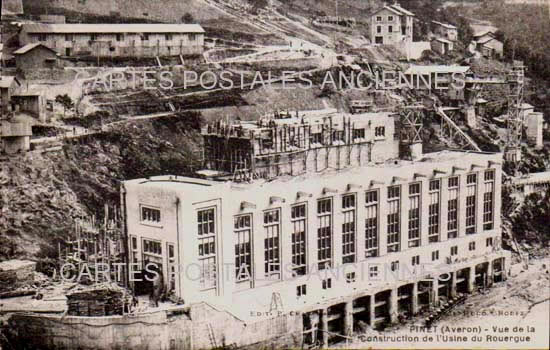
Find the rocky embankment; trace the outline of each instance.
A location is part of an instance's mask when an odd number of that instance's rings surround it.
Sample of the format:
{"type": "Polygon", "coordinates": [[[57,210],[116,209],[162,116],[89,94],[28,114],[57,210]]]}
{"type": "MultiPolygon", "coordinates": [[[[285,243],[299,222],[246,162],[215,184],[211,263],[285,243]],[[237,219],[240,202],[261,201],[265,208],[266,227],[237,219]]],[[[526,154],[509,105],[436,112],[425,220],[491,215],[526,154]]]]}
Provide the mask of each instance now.
{"type": "Polygon", "coordinates": [[[179,116],[129,122],[119,126],[108,133],[94,135],[75,143],[64,145],[62,151],[41,154],[36,152],[10,157],[3,157],[0,163],[0,259],[53,257],[57,251],[57,239],[64,239],[73,229],[75,220],[80,216],[94,214],[100,219],[105,201],[118,205],[120,181],[132,178],[165,174],[191,175],[199,166],[199,137],[197,132],[200,122],[200,115],[187,113],[179,116]]]}

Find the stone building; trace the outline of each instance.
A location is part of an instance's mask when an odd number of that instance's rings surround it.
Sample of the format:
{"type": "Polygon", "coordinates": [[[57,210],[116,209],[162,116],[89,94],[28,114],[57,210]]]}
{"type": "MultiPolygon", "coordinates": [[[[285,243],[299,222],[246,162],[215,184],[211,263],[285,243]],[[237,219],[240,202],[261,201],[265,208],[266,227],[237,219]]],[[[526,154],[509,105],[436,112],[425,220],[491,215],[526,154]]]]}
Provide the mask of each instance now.
{"type": "Polygon", "coordinates": [[[19,81],[16,77],[12,76],[0,76],[0,111],[2,114],[2,116],[6,116],[10,112],[13,110],[11,103],[11,99],[21,85],[19,81]]]}
{"type": "Polygon", "coordinates": [[[458,39],[458,31],[457,27],[449,24],[435,21],[432,21],[433,25],[435,26],[434,31],[435,35],[454,42],[458,39]]]}
{"type": "Polygon", "coordinates": [[[397,44],[404,42],[411,43],[413,39],[413,22],[415,15],[402,7],[397,2],[393,5],[386,5],[379,9],[370,16],[370,20],[371,42],[374,44],[382,44],[386,45],[397,44]]]}
{"type": "Polygon", "coordinates": [[[0,142],[2,152],[9,154],[14,154],[30,150],[30,139],[32,135],[32,124],[25,118],[14,117],[9,120],[0,120],[0,142]]]}
{"type": "Polygon", "coordinates": [[[108,57],[140,57],[201,55],[203,51],[204,39],[204,30],[200,25],[194,24],[23,24],[19,36],[21,45],[40,43],[54,50],[62,56],[74,56],[78,55],[108,57]]]}
{"type": "Polygon", "coordinates": [[[20,48],[12,53],[14,54],[17,68],[26,71],[31,69],[54,68],[57,66],[57,57],[58,55],[56,51],[40,43],[35,43],[31,44],[28,44],[20,48]]]}

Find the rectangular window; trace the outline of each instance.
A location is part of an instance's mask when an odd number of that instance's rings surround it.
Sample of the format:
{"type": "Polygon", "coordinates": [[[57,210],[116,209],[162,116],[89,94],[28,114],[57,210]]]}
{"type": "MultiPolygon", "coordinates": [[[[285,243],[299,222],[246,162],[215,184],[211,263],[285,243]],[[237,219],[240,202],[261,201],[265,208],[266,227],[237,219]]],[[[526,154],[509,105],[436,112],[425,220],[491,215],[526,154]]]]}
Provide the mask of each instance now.
{"type": "Polygon", "coordinates": [[[170,243],[167,243],[168,259],[167,258],[168,264],[168,268],[169,274],[168,278],[169,286],[169,291],[171,291],[175,290],[176,282],[176,267],[175,248],[174,244],[170,243]]]}
{"type": "Polygon", "coordinates": [[[70,42],[73,41],[73,35],[71,34],[65,34],[65,40],[66,42],[70,42]]]}
{"type": "Polygon", "coordinates": [[[250,280],[252,273],[252,247],[251,243],[252,231],[252,215],[246,215],[238,216],[234,218],[235,249],[235,275],[237,281],[243,281],[250,280]]]}
{"type": "Polygon", "coordinates": [[[366,205],[365,232],[365,236],[366,250],[365,257],[373,257],[378,256],[378,211],[379,213],[378,204],[378,190],[374,190],[366,192],[366,205]]]}
{"type": "Polygon", "coordinates": [[[349,272],[351,273],[346,273],[346,282],[349,283],[354,283],[356,280],[356,276],[355,272],[349,272]]]}
{"type": "Polygon", "coordinates": [[[194,34],[189,34],[189,41],[195,41],[196,39],[196,35],[194,34]]]}
{"type": "Polygon", "coordinates": [[[322,133],[312,133],[311,136],[311,141],[309,141],[313,144],[321,144],[323,143],[322,138],[322,133]]]}
{"type": "Polygon", "coordinates": [[[118,42],[123,41],[123,35],[121,34],[116,34],[116,41],[118,42]]]}
{"type": "Polygon", "coordinates": [[[451,256],[454,256],[458,254],[458,246],[452,246],[450,252],[451,252],[451,256]]]}
{"type": "Polygon", "coordinates": [[[198,256],[200,268],[200,275],[199,280],[201,289],[208,289],[216,287],[216,253],[215,238],[216,234],[215,225],[215,211],[212,207],[211,209],[199,210],[197,213],[199,252],[198,256]]]}
{"type": "Polygon", "coordinates": [[[138,242],[137,237],[133,236],[131,236],[131,249],[130,249],[132,253],[131,258],[131,263],[138,263],[139,261],[138,255],[139,257],[138,242]]]}
{"type": "Polygon", "coordinates": [[[344,140],[345,134],[343,130],[334,130],[332,134],[332,141],[335,142],[344,142],[344,140]]]}
{"type": "Polygon", "coordinates": [[[160,256],[162,256],[162,246],[161,242],[145,239],[143,239],[143,253],[155,255],[160,256]]]}
{"type": "Polygon", "coordinates": [[[412,259],[412,265],[414,266],[419,264],[420,262],[420,257],[418,254],[417,256],[413,256],[412,259]]]}
{"type": "Polygon", "coordinates": [[[147,223],[159,223],[161,220],[161,213],[160,209],[153,208],[144,206],[141,206],[141,221],[147,223]]]}
{"type": "Polygon", "coordinates": [[[365,130],[364,128],[362,129],[353,129],[353,140],[355,141],[359,139],[365,139],[365,130]]]}
{"type": "Polygon", "coordinates": [[[391,271],[395,272],[399,270],[399,261],[395,261],[391,262],[391,271]]]}
{"type": "Polygon", "coordinates": [[[47,41],[47,35],[45,34],[38,34],[38,41],[43,42],[47,41]]]}
{"type": "Polygon", "coordinates": [[[377,33],[382,33],[382,26],[377,26],[377,33]]]}
{"type": "Polygon", "coordinates": [[[304,284],[302,285],[297,286],[297,296],[299,297],[305,295],[306,295],[306,285],[304,284]]]}
{"type": "Polygon", "coordinates": [[[459,177],[452,177],[448,179],[448,193],[449,197],[448,201],[447,220],[448,218],[447,229],[447,234],[449,239],[456,238],[458,237],[458,212],[459,182],[459,177]]]}
{"type": "Polygon", "coordinates": [[[378,275],[378,266],[370,266],[369,269],[369,276],[370,278],[377,277],[378,275]]]}
{"type": "Polygon", "coordinates": [[[395,19],[394,18],[393,16],[388,16],[388,21],[391,22],[395,19]]]}
{"type": "Polygon", "coordinates": [[[144,41],[149,41],[149,35],[148,33],[144,33],[141,37],[141,40],[144,41]]]}
{"type": "Polygon", "coordinates": [[[98,37],[97,34],[91,34],[90,36],[90,40],[92,41],[96,41],[98,37]]]}
{"type": "Polygon", "coordinates": [[[486,239],[486,247],[492,247],[493,245],[493,239],[494,238],[490,237],[486,239]]]}
{"type": "Polygon", "coordinates": [[[304,275],[307,273],[306,252],[307,252],[306,237],[307,213],[305,204],[303,204],[291,207],[291,220],[293,229],[291,238],[292,242],[292,262],[293,266],[292,269],[295,275],[304,275]]]}
{"type": "Polygon", "coordinates": [[[391,26],[388,26],[388,32],[391,33],[393,32],[393,26],[389,25],[391,26]]]}
{"type": "Polygon", "coordinates": [[[485,172],[484,180],[485,180],[484,184],[483,207],[483,230],[492,230],[494,227],[494,196],[495,174],[495,170],[490,170],[485,172]]]}
{"type": "Polygon", "coordinates": [[[332,198],[319,200],[317,203],[318,225],[318,268],[321,269],[329,268],[331,266],[332,250],[332,198]]]}
{"type": "Polygon", "coordinates": [[[384,138],[385,136],[385,127],[383,126],[378,126],[380,127],[375,127],[375,137],[378,138],[384,138]]]}
{"type": "Polygon", "coordinates": [[[417,183],[409,185],[409,213],[408,232],[408,236],[409,240],[408,245],[410,247],[416,247],[420,246],[420,218],[421,196],[421,183],[417,183]]]}
{"type": "Polygon", "coordinates": [[[355,194],[350,194],[342,197],[342,206],[343,218],[344,222],[342,224],[342,252],[343,264],[355,262],[355,252],[356,214],[356,198],[355,194]]]}
{"type": "Polygon", "coordinates": [[[167,41],[171,41],[172,39],[172,34],[165,34],[165,40],[167,41]]]}
{"type": "Polygon", "coordinates": [[[435,251],[433,251],[432,254],[432,261],[440,260],[439,259],[439,251],[437,250],[435,251]]]}
{"type": "Polygon", "coordinates": [[[400,237],[400,186],[392,186],[388,188],[388,204],[387,227],[387,252],[395,252],[399,251],[400,237]]]}
{"type": "Polygon", "coordinates": [[[439,238],[440,230],[439,231],[440,223],[440,180],[431,180],[429,186],[429,197],[430,201],[428,211],[428,237],[430,243],[438,242],[439,238]]]}
{"type": "Polygon", "coordinates": [[[329,279],[323,279],[322,282],[322,289],[330,289],[332,287],[331,282],[331,278],[327,278],[329,279]]]}
{"type": "Polygon", "coordinates": [[[280,233],[280,209],[276,209],[264,212],[264,230],[265,234],[264,245],[264,271],[267,276],[274,276],[278,278],[280,277],[280,239],[279,241],[280,233]]]}
{"type": "Polygon", "coordinates": [[[466,199],[466,234],[476,234],[476,209],[477,193],[477,174],[470,174],[467,176],[466,199]]]}
{"type": "Polygon", "coordinates": [[[376,19],[377,22],[381,22],[382,20],[382,16],[377,16],[376,19]]]}
{"type": "Polygon", "coordinates": [[[469,251],[471,251],[475,250],[475,242],[469,242],[469,251]]]}

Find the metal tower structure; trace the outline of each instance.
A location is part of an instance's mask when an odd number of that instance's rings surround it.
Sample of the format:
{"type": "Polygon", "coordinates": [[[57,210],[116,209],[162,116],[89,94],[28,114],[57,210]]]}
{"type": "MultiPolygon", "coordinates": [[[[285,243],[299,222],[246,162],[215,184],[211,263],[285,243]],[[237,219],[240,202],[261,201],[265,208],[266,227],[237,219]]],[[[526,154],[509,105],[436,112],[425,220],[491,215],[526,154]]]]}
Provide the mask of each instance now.
{"type": "Polygon", "coordinates": [[[522,61],[514,61],[513,66],[507,77],[507,82],[509,86],[509,92],[507,101],[508,107],[507,130],[507,141],[505,154],[506,156],[506,160],[514,162],[519,161],[521,156],[520,150],[523,127],[523,122],[522,107],[524,99],[524,77],[525,67],[522,61]]]}

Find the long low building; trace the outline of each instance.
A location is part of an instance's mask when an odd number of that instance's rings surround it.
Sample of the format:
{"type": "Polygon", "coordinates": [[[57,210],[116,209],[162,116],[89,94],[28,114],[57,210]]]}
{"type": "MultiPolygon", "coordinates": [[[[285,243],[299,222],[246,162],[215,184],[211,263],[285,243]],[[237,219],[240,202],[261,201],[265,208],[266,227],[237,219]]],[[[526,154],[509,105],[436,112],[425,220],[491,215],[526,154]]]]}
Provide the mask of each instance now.
{"type": "Polygon", "coordinates": [[[190,55],[202,54],[205,30],[199,24],[23,24],[19,36],[21,46],[31,44],[40,43],[64,56],[77,56],[75,55],[110,57],[144,57],[190,55]]]}

